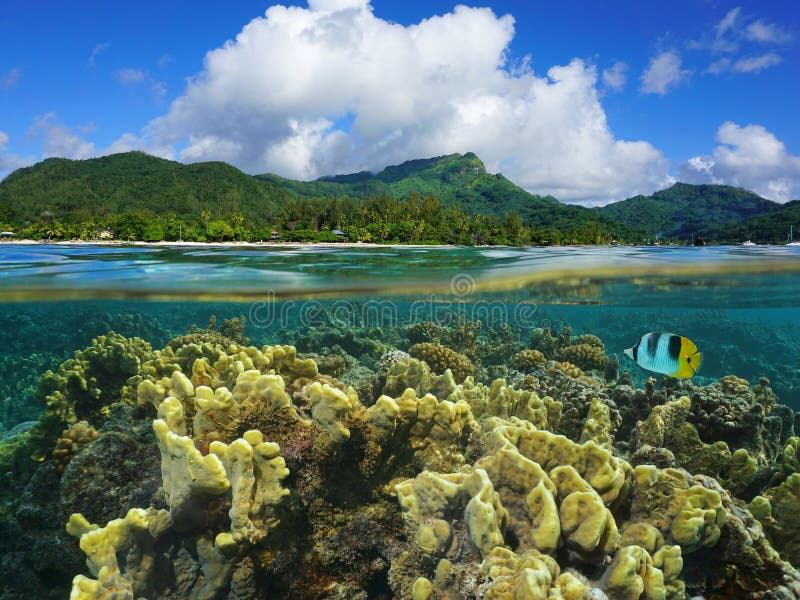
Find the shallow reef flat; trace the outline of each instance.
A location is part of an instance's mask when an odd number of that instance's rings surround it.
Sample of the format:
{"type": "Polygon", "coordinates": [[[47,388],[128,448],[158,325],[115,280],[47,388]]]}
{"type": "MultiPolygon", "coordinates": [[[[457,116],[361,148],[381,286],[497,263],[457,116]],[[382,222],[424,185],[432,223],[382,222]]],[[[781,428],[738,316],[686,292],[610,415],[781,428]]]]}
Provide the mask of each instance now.
{"type": "Polygon", "coordinates": [[[732,375],[701,385],[667,377],[638,386],[595,334],[537,327],[522,339],[507,328],[487,329],[481,322],[419,323],[391,330],[326,326],[282,333],[292,345],[252,345],[244,335],[244,321],[232,319],[175,337],[158,350],[142,339],[109,332],[41,376],[35,389],[41,416],[4,434],[0,442],[1,598],[154,599],[344,598],[613,600],[658,599],[800,599],[800,422],[792,409],[782,404],[766,377],[752,383],[732,375]]]}

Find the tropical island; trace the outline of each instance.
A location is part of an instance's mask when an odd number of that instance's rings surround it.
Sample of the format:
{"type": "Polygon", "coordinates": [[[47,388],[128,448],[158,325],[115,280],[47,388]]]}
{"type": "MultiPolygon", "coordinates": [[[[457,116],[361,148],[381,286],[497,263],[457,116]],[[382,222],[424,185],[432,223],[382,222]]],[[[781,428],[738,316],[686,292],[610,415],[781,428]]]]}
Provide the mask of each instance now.
{"type": "Polygon", "coordinates": [[[0,184],[0,228],[5,238],[52,241],[113,239],[117,241],[264,242],[332,243],[344,241],[386,244],[547,245],[630,243],[686,243],[701,237],[706,243],[785,242],[790,226],[800,224],[800,201],[778,204],[743,189],[729,186],[677,184],[648,196],[637,196],[594,209],[563,203],[554,197],[531,194],[500,174],[489,174],[481,160],[472,152],[404,162],[375,173],[365,172],[327,177],[304,183],[270,174],[251,176],[223,162],[184,164],[133,151],[86,160],[51,158],[9,174],[0,184]]]}

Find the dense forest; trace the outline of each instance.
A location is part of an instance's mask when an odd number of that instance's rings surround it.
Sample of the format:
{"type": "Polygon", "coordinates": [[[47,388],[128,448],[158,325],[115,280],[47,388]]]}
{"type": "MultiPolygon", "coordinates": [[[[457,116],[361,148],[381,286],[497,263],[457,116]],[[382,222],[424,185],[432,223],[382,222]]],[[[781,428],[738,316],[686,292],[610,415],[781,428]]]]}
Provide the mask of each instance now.
{"type": "Polygon", "coordinates": [[[648,196],[637,196],[596,209],[603,215],[630,226],[644,228],[651,237],[688,240],[694,237],[703,237],[708,240],[734,242],[740,242],[751,237],[762,239],[763,233],[756,230],[744,237],[729,237],[733,232],[731,226],[754,216],[765,215],[779,210],[781,205],[763,198],[745,189],[720,185],[696,185],[677,183],[670,187],[648,196]]]}
{"type": "Polygon", "coordinates": [[[510,244],[573,244],[638,243],[657,240],[685,243],[698,236],[709,242],[738,243],[748,238],[761,243],[785,242],[790,224],[800,233],[800,200],[782,206],[743,189],[727,186],[678,184],[649,196],[638,196],[595,209],[563,204],[553,197],[532,195],[501,175],[487,173],[482,161],[472,153],[409,161],[374,174],[365,172],[301,182],[270,175],[250,176],[223,162],[184,164],[134,152],[86,160],[50,159],[8,175],[0,184],[0,230],[13,232],[17,238],[94,240],[102,230],[112,230],[116,240],[254,241],[269,240],[312,242],[345,240],[382,243],[510,244]]]}
{"type": "Polygon", "coordinates": [[[35,239],[92,239],[103,229],[112,229],[116,239],[153,241],[182,239],[188,241],[271,240],[276,234],[281,241],[337,241],[343,239],[367,242],[481,244],[594,244],[641,239],[642,232],[584,208],[562,204],[555,200],[531,195],[503,177],[486,173],[482,163],[472,153],[411,162],[384,170],[379,176],[353,175],[365,185],[354,191],[336,182],[349,176],[305,183],[272,177],[251,177],[224,163],[183,164],[134,152],[81,161],[51,159],[13,173],[0,183],[0,227],[13,230],[17,236],[35,239]],[[381,184],[364,184],[370,177],[381,184]],[[332,233],[340,229],[345,236],[332,233]],[[335,194],[326,186],[335,186],[335,194]]]}

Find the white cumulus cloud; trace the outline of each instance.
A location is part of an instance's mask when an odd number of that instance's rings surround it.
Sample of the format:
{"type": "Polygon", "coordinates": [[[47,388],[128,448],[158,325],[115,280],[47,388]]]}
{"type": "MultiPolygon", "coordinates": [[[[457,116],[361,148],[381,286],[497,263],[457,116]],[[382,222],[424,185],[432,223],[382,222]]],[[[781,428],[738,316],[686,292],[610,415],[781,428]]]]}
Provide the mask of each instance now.
{"type": "Polygon", "coordinates": [[[308,8],[273,6],[245,26],[235,39],[206,54],[203,71],[190,80],[183,95],[173,101],[168,112],[150,123],[144,131],[150,145],[181,147],[180,157],[186,161],[226,160],[251,173],[276,172],[285,176],[308,179],[327,174],[379,168],[409,159],[474,150],[492,171],[499,170],[531,191],[552,194],[564,200],[602,202],[655,188],[668,181],[668,167],[662,154],[648,142],[616,140],[598,98],[597,70],[578,59],[536,75],[525,62],[511,65],[506,56],[515,30],[512,16],[497,16],[489,9],[458,6],[452,12],[405,26],[380,19],[365,0],[310,0],[308,8]]]}
{"type": "Polygon", "coordinates": [[[717,25],[714,29],[714,36],[711,45],[712,52],[718,53],[735,52],[738,48],[737,42],[730,33],[737,31],[737,20],[739,20],[741,8],[737,7],[729,11],[717,25]]]}
{"type": "MultiPolygon", "coordinates": [[[[107,147],[96,147],[95,143],[86,138],[83,134],[94,132],[95,126],[91,124],[75,127],[71,127],[59,121],[57,116],[53,111],[34,117],[29,130],[29,135],[41,137],[42,147],[41,159],[53,157],[73,159],[77,160],[136,150],[140,150],[163,158],[174,159],[174,153],[172,147],[161,147],[152,145],[149,141],[132,133],[124,133],[107,147]]],[[[27,159],[29,164],[33,159],[27,159]]]]}
{"type": "Polygon", "coordinates": [[[95,155],[95,148],[94,143],[76,133],[69,127],[58,121],[55,112],[49,112],[35,117],[30,128],[30,134],[42,136],[42,158],[57,157],[80,159],[84,159],[95,155]]]}
{"type": "Polygon", "coordinates": [[[690,74],[689,70],[682,69],[682,61],[680,56],[674,51],[664,51],[652,58],[647,68],[641,77],[641,81],[640,92],[647,94],[655,94],[664,95],[672,88],[678,85],[687,78],[690,74]]]}
{"type": "Polygon", "coordinates": [[[5,152],[10,139],[6,132],[0,130],[0,180],[2,180],[7,174],[16,169],[32,164],[34,161],[33,157],[21,157],[15,154],[5,152]]]}
{"type": "Polygon", "coordinates": [[[764,19],[760,19],[749,24],[744,31],[744,36],[747,40],[763,43],[781,44],[786,43],[792,40],[792,36],[781,27],[764,19]]]}
{"type": "Polygon", "coordinates": [[[618,61],[610,67],[603,70],[602,75],[603,84],[609,89],[616,92],[622,91],[626,85],[627,79],[627,72],[628,66],[625,62],[618,61]]]}
{"type": "Polygon", "coordinates": [[[755,19],[751,16],[743,13],[742,8],[734,8],[728,12],[714,28],[712,34],[706,34],[702,39],[690,42],[689,47],[693,49],[702,49],[709,50],[714,59],[705,71],[712,74],[731,73],[756,73],[782,62],[782,57],[774,51],[764,53],[764,46],[776,46],[788,43],[793,37],[782,27],[765,19],[755,19]]]}
{"type": "Polygon", "coordinates": [[[737,72],[748,73],[756,73],[781,62],[781,57],[774,53],[768,53],[763,55],[752,57],[739,59],[732,65],[732,69],[737,72]]]}
{"type": "Polygon", "coordinates": [[[766,198],[780,202],[800,198],[800,157],[789,153],[784,144],[763,126],[750,124],[744,127],[732,122],[726,122],[719,127],[716,138],[719,143],[709,155],[693,157],[679,167],[679,178],[690,183],[719,183],[747,188],[766,198]]]}

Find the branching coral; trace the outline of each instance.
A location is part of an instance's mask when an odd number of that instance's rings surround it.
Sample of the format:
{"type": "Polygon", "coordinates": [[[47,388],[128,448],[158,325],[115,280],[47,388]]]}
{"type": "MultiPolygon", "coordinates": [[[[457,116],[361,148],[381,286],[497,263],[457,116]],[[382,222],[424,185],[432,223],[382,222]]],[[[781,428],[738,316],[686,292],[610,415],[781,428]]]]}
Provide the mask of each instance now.
{"type": "Polygon", "coordinates": [[[112,332],[107,335],[97,337],[91,346],[75,353],[74,357],[61,364],[56,372],[49,371],[41,377],[36,395],[48,406],[41,418],[41,433],[49,432],[55,427],[59,431],[66,425],[71,425],[79,420],[98,421],[104,408],[121,398],[120,390],[129,377],[138,375],[144,363],[152,358],[153,353],[150,345],[138,338],[126,338],[112,332]]]}
{"type": "Polygon", "coordinates": [[[151,509],[131,509],[124,518],[112,520],[104,528],[91,524],[81,514],[73,514],[67,525],[67,532],[80,539],[80,546],[86,555],[89,571],[98,578],[94,580],[78,574],[73,581],[71,598],[75,600],[96,600],[116,598],[132,598],[146,595],[153,590],[151,575],[156,566],[155,544],[171,525],[167,511],[151,509]],[[120,564],[120,557],[126,557],[124,564],[120,564]]]}

